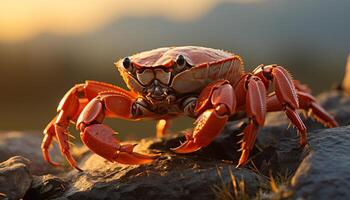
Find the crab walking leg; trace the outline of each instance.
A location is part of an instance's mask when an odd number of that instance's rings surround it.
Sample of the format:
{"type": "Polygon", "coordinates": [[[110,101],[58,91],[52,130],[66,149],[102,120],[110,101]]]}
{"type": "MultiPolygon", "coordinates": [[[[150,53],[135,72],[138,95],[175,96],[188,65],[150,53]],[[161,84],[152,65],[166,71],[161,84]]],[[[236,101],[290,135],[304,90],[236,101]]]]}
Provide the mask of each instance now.
{"type": "Polygon", "coordinates": [[[62,99],[57,109],[58,114],[51,121],[44,130],[44,138],[41,147],[43,156],[46,161],[54,166],[58,166],[59,164],[51,160],[49,153],[49,149],[54,137],[56,137],[59,144],[60,149],[63,155],[67,160],[71,166],[79,170],[75,161],[70,153],[70,149],[68,139],[69,135],[70,135],[67,129],[70,123],[75,123],[79,115],[88,102],[92,99],[97,96],[99,92],[106,91],[125,91],[120,88],[109,84],[95,81],[86,81],[85,83],[76,85],[67,92],[62,99]]]}
{"type": "Polygon", "coordinates": [[[41,146],[42,153],[44,160],[54,166],[59,166],[60,164],[51,160],[51,158],[49,154],[49,150],[52,143],[52,141],[55,136],[55,129],[54,124],[56,120],[56,118],[55,116],[46,128],[45,127],[44,133],[44,137],[41,146]]]}
{"type": "Polygon", "coordinates": [[[214,138],[221,132],[228,119],[229,116],[234,112],[236,104],[236,100],[232,86],[230,85],[228,81],[221,80],[212,83],[207,86],[202,92],[198,99],[197,104],[195,110],[196,113],[201,113],[196,121],[196,125],[193,131],[192,135],[186,133],[186,141],[178,147],[171,149],[178,153],[190,153],[198,150],[201,148],[206,146],[211,143],[214,138]]]}
{"type": "Polygon", "coordinates": [[[104,92],[92,100],[88,104],[81,113],[77,121],[76,125],[80,132],[81,139],[88,148],[100,156],[112,162],[116,162],[124,164],[145,164],[153,161],[158,155],[144,154],[133,152],[135,144],[120,144],[120,141],[116,137],[116,132],[106,125],[102,124],[103,121],[107,112],[111,113],[115,117],[123,119],[134,119],[133,113],[133,105],[136,99],[126,93],[114,92],[104,92]]]}
{"type": "Polygon", "coordinates": [[[318,104],[316,100],[311,94],[311,89],[307,87],[308,86],[302,84],[298,81],[294,79],[294,84],[295,84],[299,101],[299,107],[304,110],[309,112],[309,113],[313,118],[321,123],[325,126],[330,128],[339,126],[339,125],[334,118],[334,117],[329,114],[322,106],[318,104]]]}
{"type": "Polygon", "coordinates": [[[156,137],[159,138],[163,137],[166,133],[169,127],[170,121],[167,119],[162,119],[158,121],[156,127],[156,137]]]}
{"type": "Polygon", "coordinates": [[[275,65],[270,65],[266,66],[260,66],[254,70],[255,75],[261,78],[265,84],[268,89],[270,81],[273,81],[275,93],[278,100],[282,106],[282,109],[290,120],[297,128],[300,135],[300,143],[303,147],[307,142],[307,131],[306,127],[300,117],[296,111],[296,109],[299,109],[299,103],[297,94],[295,86],[293,81],[290,75],[283,67],[275,65]]]}
{"type": "MultiPolygon", "coordinates": [[[[339,125],[338,124],[335,120],[322,106],[317,103],[315,98],[310,94],[305,92],[297,91],[298,98],[299,102],[299,108],[309,113],[308,114],[308,115],[325,126],[331,128],[336,127],[339,125]]],[[[267,111],[270,112],[279,111],[283,110],[283,106],[275,94],[272,94],[268,96],[267,103],[267,111]]]]}
{"type": "MultiPolygon", "coordinates": [[[[248,123],[243,132],[243,138],[241,141],[241,148],[242,152],[237,167],[244,165],[247,161],[250,153],[254,146],[257,135],[260,127],[264,125],[266,112],[266,89],[261,79],[255,76],[251,76],[246,79],[242,81],[246,82],[243,84],[246,85],[245,97],[246,112],[248,119],[248,123]]],[[[241,95],[243,90],[240,91],[241,95]]]]}

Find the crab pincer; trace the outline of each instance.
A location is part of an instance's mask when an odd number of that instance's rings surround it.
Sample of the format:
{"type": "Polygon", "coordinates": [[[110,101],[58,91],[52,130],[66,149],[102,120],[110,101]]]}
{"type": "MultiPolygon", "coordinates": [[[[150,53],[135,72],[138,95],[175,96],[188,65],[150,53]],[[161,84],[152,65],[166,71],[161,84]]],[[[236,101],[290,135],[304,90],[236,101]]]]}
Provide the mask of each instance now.
{"type": "Polygon", "coordinates": [[[116,137],[116,132],[106,125],[102,124],[104,118],[107,112],[115,115],[124,116],[128,116],[132,113],[127,113],[132,109],[127,108],[122,111],[119,107],[115,102],[120,103],[124,101],[124,104],[130,104],[132,100],[126,95],[114,92],[108,92],[101,95],[89,102],[83,110],[78,119],[76,126],[80,131],[81,138],[85,145],[92,151],[102,157],[112,162],[116,162],[124,164],[134,165],[150,163],[159,155],[155,154],[142,154],[134,152],[133,151],[135,144],[120,144],[120,141],[116,137]]]}
{"type": "Polygon", "coordinates": [[[83,129],[81,133],[81,138],[83,142],[90,150],[109,161],[113,162],[117,162],[122,164],[135,165],[144,164],[152,162],[158,155],[154,154],[141,154],[132,151],[137,144],[120,144],[120,140],[116,139],[115,132],[111,128],[106,125],[102,124],[93,124],[83,129]]]}
{"type": "Polygon", "coordinates": [[[234,91],[231,85],[227,81],[219,80],[208,85],[206,89],[204,89],[199,98],[197,102],[196,111],[197,113],[201,113],[195,123],[196,125],[193,131],[192,135],[186,133],[186,141],[176,148],[171,149],[177,153],[188,153],[196,151],[203,147],[204,147],[211,143],[214,138],[221,132],[229,117],[231,113],[233,113],[236,105],[236,101],[234,97],[234,91]]]}

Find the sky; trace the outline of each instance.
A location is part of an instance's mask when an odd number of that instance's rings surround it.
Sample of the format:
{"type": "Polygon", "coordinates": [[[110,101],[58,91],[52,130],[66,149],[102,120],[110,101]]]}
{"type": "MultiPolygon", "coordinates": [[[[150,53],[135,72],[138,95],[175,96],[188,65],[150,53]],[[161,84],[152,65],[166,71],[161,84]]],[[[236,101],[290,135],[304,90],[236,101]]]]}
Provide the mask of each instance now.
{"type": "Polygon", "coordinates": [[[1,0],[0,15],[0,41],[7,42],[16,42],[25,40],[29,40],[42,33],[50,33],[60,35],[82,34],[88,32],[93,32],[114,21],[127,17],[145,17],[151,16],[162,17],[174,21],[190,22],[203,16],[218,4],[223,2],[239,4],[251,4],[261,3],[265,0],[165,0],[149,0],[145,1],[135,0],[81,0],[69,1],[65,0],[59,1],[35,0],[34,1],[22,0],[1,0]]]}

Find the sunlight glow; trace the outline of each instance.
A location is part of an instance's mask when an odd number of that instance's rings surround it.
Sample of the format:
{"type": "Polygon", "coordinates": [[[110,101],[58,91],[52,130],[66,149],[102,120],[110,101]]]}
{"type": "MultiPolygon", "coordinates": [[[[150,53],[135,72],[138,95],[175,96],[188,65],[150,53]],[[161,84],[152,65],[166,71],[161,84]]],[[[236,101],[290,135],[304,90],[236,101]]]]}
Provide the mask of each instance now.
{"type": "Polygon", "coordinates": [[[238,3],[256,3],[264,0],[166,0],[149,0],[145,1],[137,0],[103,0],[79,0],[69,1],[65,0],[59,1],[35,0],[30,1],[26,0],[1,0],[0,13],[0,42],[12,42],[21,41],[32,38],[42,33],[50,33],[62,35],[73,34],[78,34],[95,31],[111,22],[124,17],[132,16],[140,17],[155,16],[164,17],[170,20],[181,21],[185,22],[197,19],[205,14],[212,9],[219,3],[225,2],[238,3]]]}

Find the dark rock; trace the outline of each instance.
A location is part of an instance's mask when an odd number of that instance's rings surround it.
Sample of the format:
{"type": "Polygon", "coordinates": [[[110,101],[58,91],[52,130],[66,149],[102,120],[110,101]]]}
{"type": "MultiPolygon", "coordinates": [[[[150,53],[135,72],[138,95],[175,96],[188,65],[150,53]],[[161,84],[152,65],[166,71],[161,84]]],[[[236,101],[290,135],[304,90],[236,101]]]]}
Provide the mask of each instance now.
{"type": "Polygon", "coordinates": [[[309,140],[311,152],[302,162],[293,178],[292,183],[294,194],[293,199],[299,199],[297,198],[318,200],[325,199],[350,199],[350,159],[349,155],[350,149],[350,126],[336,128],[318,131],[309,136],[309,140]]]}
{"type": "Polygon", "coordinates": [[[224,184],[230,184],[231,180],[229,170],[238,178],[244,180],[246,184],[246,190],[251,194],[255,194],[264,180],[255,173],[246,169],[235,169],[231,163],[212,161],[202,161],[198,160],[194,161],[194,158],[168,154],[161,157],[155,162],[149,165],[135,166],[129,166],[110,163],[95,155],[93,155],[87,160],[83,166],[87,170],[82,173],[77,172],[73,172],[68,176],[72,176],[71,182],[71,186],[62,197],[69,199],[215,199],[215,194],[213,191],[214,186],[222,184],[221,179],[224,184]],[[218,170],[222,173],[221,177],[218,174],[218,170]]]}
{"type": "Polygon", "coordinates": [[[30,188],[32,181],[32,177],[29,171],[29,165],[30,161],[24,157],[16,156],[11,158],[4,162],[0,163],[0,191],[3,195],[4,199],[13,199],[15,200],[23,198],[26,192],[30,188]]]}
{"type": "MultiPolygon", "coordinates": [[[[57,173],[57,168],[54,168],[43,160],[40,147],[43,135],[37,132],[0,132],[0,162],[8,159],[14,156],[22,156],[27,158],[31,161],[30,170],[32,174],[39,175],[50,173],[57,173]]],[[[53,151],[53,156],[55,160],[61,159],[60,155],[56,147],[53,151]]]]}
{"type": "MultiPolygon", "coordinates": [[[[65,178],[69,184],[64,193],[59,199],[214,199],[215,195],[213,188],[217,185],[221,186],[222,184],[231,185],[230,170],[237,179],[244,180],[246,186],[246,190],[249,194],[254,195],[258,191],[261,184],[265,184],[265,179],[256,173],[247,169],[235,169],[235,164],[231,161],[224,161],[214,156],[219,153],[214,150],[218,143],[214,144],[210,147],[201,151],[197,154],[183,155],[178,155],[171,152],[169,148],[178,145],[181,138],[175,135],[162,139],[144,139],[137,147],[136,151],[142,151],[142,149],[151,149],[155,152],[163,152],[162,156],[152,163],[147,165],[131,166],[111,163],[96,155],[90,155],[80,163],[81,167],[86,171],[82,172],[72,171],[65,178]]],[[[223,147],[222,151],[228,147],[223,147]]],[[[232,155],[234,151],[230,149],[232,155]]],[[[230,144],[230,147],[234,145],[230,144]]],[[[43,186],[37,187],[42,188],[43,186]]]]}
{"type": "Polygon", "coordinates": [[[66,189],[67,183],[61,179],[55,176],[51,175],[46,175],[44,176],[35,176],[33,177],[33,181],[31,187],[27,192],[23,199],[26,200],[33,200],[31,199],[40,200],[53,199],[62,196],[62,195],[66,189]]]}

